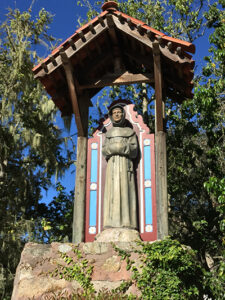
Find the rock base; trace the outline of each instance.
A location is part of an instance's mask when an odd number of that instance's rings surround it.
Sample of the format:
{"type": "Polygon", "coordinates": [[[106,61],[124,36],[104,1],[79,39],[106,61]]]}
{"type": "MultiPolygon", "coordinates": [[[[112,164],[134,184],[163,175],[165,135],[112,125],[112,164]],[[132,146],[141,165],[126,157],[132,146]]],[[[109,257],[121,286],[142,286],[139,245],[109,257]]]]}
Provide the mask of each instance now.
{"type": "MultiPolygon", "coordinates": [[[[117,288],[123,282],[131,279],[131,271],[126,271],[126,262],[122,260],[118,254],[114,249],[111,243],[100,242],[102,236],[100,236],[97,241],[90,243],[81,243],[77,245],[71,244],[52,243],[51,245],[31,243],[26,244],[24,249],[21,255],[21,259],[17,269],[14,285],[12,300],[22,300],[31,299],[35,300],[42,299],[61,299],[54,295],[71,295],[81,289],[80,285],[76,280],[68,281],[64,279],[60,279],[60,275],[55,275],[55,271],[61,265],[67,265],[62,257],[63,252],[72,258],[74,262],[79,260],[76,253],[74,253],[74,249],[81,251],[83,257],[80,259],[88,259],[88,264],[93,266],[92,281],[94,287],[97,292],[103,289],[111,290],[117,288]]],[[[140,263],[138,260],[138,254],[133,251],[140,247],[134,242],[125,242],[118,241],[114,244],[121,249],[125,250],[131,253],[131,259],[134,260],[137,267],[140,263]]],[[[127,292],[136,295],[140,295],[137,287],[133,284],[127,292]]],[[[121,239],[124,235],[117,235],[111,232],[113,238],[118,237],[121,239]]]]}
{"type": "Polygon", "coordinates": [[[95,238],[97,242],[130,242],[141,241],[139,233],[137,230],[124,228],[109,228],[104,230],[95,237],[97,238],[95,238]]]}

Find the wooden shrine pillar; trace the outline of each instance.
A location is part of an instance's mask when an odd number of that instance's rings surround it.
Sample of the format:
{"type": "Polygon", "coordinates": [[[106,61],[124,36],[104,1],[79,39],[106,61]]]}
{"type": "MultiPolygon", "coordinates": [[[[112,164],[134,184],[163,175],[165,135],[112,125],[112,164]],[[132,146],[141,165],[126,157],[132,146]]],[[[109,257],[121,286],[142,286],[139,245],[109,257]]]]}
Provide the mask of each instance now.
{"type": "Polygon", "coordinates": [[[77,243],[84,242],[85,228],[85,214],[86,192],[86,180],[87,158],[87,137],[78,136],[77,141],[77,150],[76,169],[75,192],[74,202],[73,219],[72,242],[77,243]]]}
{"type": "Polygon", "coordinates": [[[87,165],[87,155],[88,133],[88,119],[90,99],[88,95],[82,95],[79,99],[78,103],[79,103],[80,110],[84,127],[84,134],[82,137],[78,132],[77,145],[76,170],[75,189],[74,205],[73,216],[73,221],[72,242],[77,243],[84,242],[85,236],[85,216],[86,194],[86,187],[87,165]]]}
{"type": "Polygon", "coordinates": [[[73,215],[72,243],[77,243],[84,242],[85,232],[85,211],[86,189],[86,181],[87,159],[87,146],[88,124],[88,116],[90,100],[87,94],[84,93],[78,96],[76,90],[76,88],[73,76],[73,69],[71,64],[65,52],[63,50],[60,54],[65,72],[72,106],[73,113],[75,114],[75,119],[78,133],[77,144],[76,172],[75,193],[73,215]]]}
{"type": "Polygon", "coordinates": [[[155,142],[156,164],[156,190],[157,212],[157,229],[158,227],[157,238],[162,239],[168,235],[168,213],[167,190],[167,166],[166,143],[166,134],[164,126],[165,109],[163,99],[163,81],[161,67],[160,51],[159,46],[159,41],[153,43],[154,74],[155,84],[155,95],[156,99],[155,104],[155,142]]]}

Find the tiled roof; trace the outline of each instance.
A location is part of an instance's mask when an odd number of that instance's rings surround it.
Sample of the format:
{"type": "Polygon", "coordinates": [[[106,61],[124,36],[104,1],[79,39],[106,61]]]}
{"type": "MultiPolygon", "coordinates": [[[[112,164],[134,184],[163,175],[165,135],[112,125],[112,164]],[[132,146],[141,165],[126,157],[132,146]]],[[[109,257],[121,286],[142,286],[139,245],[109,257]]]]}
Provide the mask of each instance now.
{"type": "MultiPolygon", "coordinates": [[[[91,25],[95,26],[98,22],[99,24],[99,18],[101,18],[108,14],[108,11],[104,11],[97,17],[96,17],[78,29],[68,38],[63,42],[56,48],[51,52],[51,55],[54,55],[58,53],[62,47],[67,48],[69,44],[69,41],[73,40],[75,42],[79,39],[81,39],[80,35],[78,34],[84,31],[89,31],[89,26],[91,25]]],[[[33,68],[33,72],[37,71],[41,66],[42,64],[47,62],[50,61],[50,55],[43,60],[43,61],[33,68]]]]}
{"type": "MultiPolygon", "coordinates": [[[[75,69],[81,74],[78,80],[84,83],[91,77],[95,76],[99,71],[92,71],[89,77],[84,74],[89,69],[90,63],[86,63],[89,56],[91,62],[95,59],[97,52],[105,54],[105,63],[109,69],[110,62],[113,58],[113,55],[110,56],[110,48],[113,44],[108,46],[109,42],[109,38],[106,33],[109,29],[108,22],[109,15],[112,19],[113,25],[122,44],[121,50],[123,58],[126,52],[126,59],[131,55],[133,60],[136,59],[144,62],[143,57],[150,54],[153,42],[158,40],[160,47],[164,76],[168,90],[174,100],[179,102],[179,97],[181,103],[185,98],[191,98],[193,85],[192,81],[193,75],[194,62],[190,53],[195,53],[195,46],[188,42],[178,39],[170,37],[139,20],[133,18],[118,10],[116,2],[110,1],[103,4],[101,13],[95,18],[80,28],[57,48],[52,51],[52,53],[33,69],[36,78],[40,79],[47,91],[52,97],[58,107],[62,110],[58,100],[54,100],[55,91],[56,89],[52,81],[60,81],[59,76],[56,72],[62,65],[62,61],[59,52],[64,51],[75,69]],[[133,49],[135,53],[127,53],[131,50],[129,45],[136,43],[133,49]],[[134,48],[138,47],[145,53],[139,58],[139,50],[134,48]]],[[[139,67],[146,64],[140,62],[139,67]]],[[[149,64],[145,65],[151,69],[149,64]]]]}

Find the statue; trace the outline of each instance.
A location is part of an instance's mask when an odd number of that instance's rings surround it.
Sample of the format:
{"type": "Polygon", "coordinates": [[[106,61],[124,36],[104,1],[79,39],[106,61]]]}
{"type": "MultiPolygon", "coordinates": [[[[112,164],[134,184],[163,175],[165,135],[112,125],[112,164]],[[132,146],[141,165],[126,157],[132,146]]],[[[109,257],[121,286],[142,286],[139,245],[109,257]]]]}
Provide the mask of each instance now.
{"type": "Polygon", "coordinates": [[[130,127],[126,127],[127,123],[125,119],[125,111],[121,105],[115,105],[110,109],[109,114],[113,127],[106,133],[105,142],[102,148],[102,153],[105,157],[107,161],[106,179],[105,183],[104,198],[104,214],[103,225],[104,229],[109,228],[128,228],[137,229],[137,205],[135,185],[134,177],[133,160],[137,157],[138,147],[136,134],[130,127]]]}
{"type": "Polygon", "coordinates": [[[134,105],[127,100],[120,99],[113,102],[109,108],[109,115],[103,120],[101,120],[99,126],[88,140],[87,167],[86,190],[86,213],[85,236],[85,242],[92,242],[96,239],[104,241],[108,241],[108,234],[113,232],[113,230],[106,230],[116,228],[123,229],[131,229],[132,234],[136,231],[140,236],[143,241],[153,241],[157,239],[157,213],[156,200],[155,177],[155,161],[154,134],[149,133],[149,129],[144,123],[142,117],[134,110],[134,105]]]}

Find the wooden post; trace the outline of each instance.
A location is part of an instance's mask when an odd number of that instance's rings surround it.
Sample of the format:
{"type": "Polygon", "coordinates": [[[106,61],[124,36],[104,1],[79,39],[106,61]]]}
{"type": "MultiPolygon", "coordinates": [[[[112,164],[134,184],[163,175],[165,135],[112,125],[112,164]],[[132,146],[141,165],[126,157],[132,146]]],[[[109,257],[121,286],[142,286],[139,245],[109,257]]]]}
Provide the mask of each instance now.
{"type": "Polygon", "coordinates": [[[157,223],[158,231],[157,235],[158,239],[162,239],[168,235],[168,215],[167,192],[167,168],[166,145],[166,134],[164,130],[164,126],[163,122],[164,116],[163,100],[161,63],[160,59],[160,55],[159,42],[154,42],[153,45],[154,72],[155,84],[155,95],[156,99],[155,104],[155,129],[156,167],[156,187],[157,209],[157,223]]]}
{"type": "Polygon", "coordinates": [[[79,243],[84,241],[85,233],[85,211],[86,189],[86,180],[87,158],[87,140],[88,122],[88,118],[89,98],[85,97],[88,95],[81,95],[84,97],[78,99],[77,95],[76,88],[73,76],[73,71],[72,66],[65,52],[62,50],[60,54],[65,72],[72,105],[73,113],[75,114],[75,118],[78,132],[77,147],[76,171],[75,194],[74,204],[73,219],[73,224],[72,243],[79,243]]]}
{"type": "Polygon", "coordinates": [[[77,141],[77,149],[76,168],[75,191],[74,205],[73,216],[73,227],[72,242],[77,243],[84,242],[85,236],[85,226],[86,192],[86,185],[87,163],[87,144],[88,140],[87,136],[88,130],[88,120],[89,104],[90,100],[88,95],[83,95],[79,99],[79,104],[83,125],[85,136],[78,136],[77,141]]]}
{"type": "Polygon", "coordinates": [[[73,218],[73,226],[72,241],[73,243],[77,243],[84,242],[85,232],[85,211],[86,189],[86,179],[87,157],[87,137],[79,137],[78,135],[77,142],[77,159],[76,170],[75,193],[74,203],[73,218]]]}

